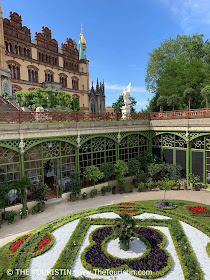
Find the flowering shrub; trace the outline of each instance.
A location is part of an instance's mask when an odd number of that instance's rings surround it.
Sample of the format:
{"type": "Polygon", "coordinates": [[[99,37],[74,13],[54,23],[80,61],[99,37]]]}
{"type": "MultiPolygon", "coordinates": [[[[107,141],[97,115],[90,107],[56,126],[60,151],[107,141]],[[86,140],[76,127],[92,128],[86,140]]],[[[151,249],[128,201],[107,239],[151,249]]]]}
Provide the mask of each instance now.
{"type": "Polygon", "coordinates": [[[120,203],[119,202],[118,207],[123,207],[126,206],[124,207],[129,206],[138,206],[134,203],[120,203]]]}
{"type": "Polygon", "coordinates": [[[167,209],[174,209],[176,207],[173,202],[174,201],[168,201],[162,200],[164,201],[160,201],[156,202],[156,206],[167,209]]]}
{"type": "Polygon", "coordinates": [[[44,248],[49,244],[51,240],[49,236],[45,236],[39,243],[37,249],[36,247],[35,252],[39,251],[44,248]]]}
{"type": "Polygon", "coordinates": [[[29,234],[28,236],[24,236],[19,239],[11,244],[10,248],[9,248],[12,253],[16,253],[16,252],[19,248],[30,236],[29,234]]]}
{"type": "Polygon", "coordinates": [[[207,210],[207,207],[195,206],[187,206],[188,209],[191,210],[192,215],[193,214],[198,213],[210,215],[210,210],[207,210]]]}

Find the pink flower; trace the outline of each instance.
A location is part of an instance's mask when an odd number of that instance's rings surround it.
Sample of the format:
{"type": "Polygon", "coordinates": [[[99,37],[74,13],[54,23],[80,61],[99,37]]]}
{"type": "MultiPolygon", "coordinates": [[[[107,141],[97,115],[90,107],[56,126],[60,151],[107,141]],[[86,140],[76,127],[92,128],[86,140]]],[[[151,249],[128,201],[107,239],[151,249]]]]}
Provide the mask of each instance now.
{"type": "Polygon", "coordinates": [[[199,225],[202,226],[202,224],[199,225]]]}
{"type": "Polygon", "coordinates": [[[77,244],[75,243],[77,242],[73,241],[74,246],[77,244]]]}
{"type": "Polygon", "coordinates": [[[195,274],[198,275],[197,271],[195,274]]]}
{"type": "Polygon", "coordinates": [[[185,249],[188,247],[184,246],[184,250],[185,249]]]}

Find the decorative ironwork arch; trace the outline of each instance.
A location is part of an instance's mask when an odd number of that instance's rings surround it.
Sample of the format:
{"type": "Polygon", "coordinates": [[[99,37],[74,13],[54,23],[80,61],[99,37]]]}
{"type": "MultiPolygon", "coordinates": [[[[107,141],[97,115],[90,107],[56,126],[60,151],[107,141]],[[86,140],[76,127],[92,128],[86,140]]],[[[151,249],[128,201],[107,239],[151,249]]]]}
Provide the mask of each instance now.
{"type": "Polygon", "coordinates": [[[153,132],[152,137],[152,139],[159,135],[165,134],[169,134],[178,136],[184,139],[185,141],[186,139],[186,132],[167,132],[163,131],[165,132],[153,132]]]}
{"type": "Polygon", "coordinates": [[[91,136],[86,136],[84,140],[84,136],[80,136],[82,140],[81,141],[81,146],[86,142],[91,139],[96,138],[102,138],[100,137],[104,138],[108,138],[116,142],[117,144],[117,139],[113,137],[112,137],[109,135],[95,135],[91,136]]]}
{"type": "Polygon", "coordinates": [[[74,142],[69,140],[59,138],[55,137],[57,138],[51,138],[39,140],[38,141],[33,143],[34,144],[29,145],[25,148],[24,152],[26,152],[30,149],[39,144],[41,144],[47,142],[54,141],[65,142],[70,144],[74,146],[75,147],[77,146],[74,142]]]}

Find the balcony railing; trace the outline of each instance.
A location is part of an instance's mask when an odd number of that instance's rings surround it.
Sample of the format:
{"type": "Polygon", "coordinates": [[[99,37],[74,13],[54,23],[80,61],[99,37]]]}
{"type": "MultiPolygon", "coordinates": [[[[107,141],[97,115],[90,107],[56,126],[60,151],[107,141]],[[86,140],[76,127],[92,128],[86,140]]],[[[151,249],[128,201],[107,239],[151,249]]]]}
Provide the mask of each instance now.
{"type": "Polygon", "coordinates": [[[6,112],[4,111],[0,111],[0,123],[32,123],[55,122],[69,122],[92,121],[112,121],[135,120],[152,120],[175,119],[184,119],[201,118],[210,117],[210,109],[193,109],[191,110],[169,111],[154,112],[134,113],[127,114],[122,117],[122,113],[99,113],[77,112],[38,112],[10,111],[6,112]]]}

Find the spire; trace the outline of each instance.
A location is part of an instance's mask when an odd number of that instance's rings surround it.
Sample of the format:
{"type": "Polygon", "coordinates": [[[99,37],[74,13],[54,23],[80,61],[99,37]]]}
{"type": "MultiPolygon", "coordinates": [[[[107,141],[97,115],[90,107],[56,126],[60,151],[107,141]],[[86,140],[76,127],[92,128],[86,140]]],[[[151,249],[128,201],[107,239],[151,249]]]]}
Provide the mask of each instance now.
{"type": "Polygon", "coordinates": [[[83,30],[82,23],[81,24],[81,34],[83,34],[83,30]]]}
{"type": "Polygon", "coordinates": [[[82,42],[79,46],[79,60],[85,60],[84,49],[83,50],[83,45],[82,42]]]}

